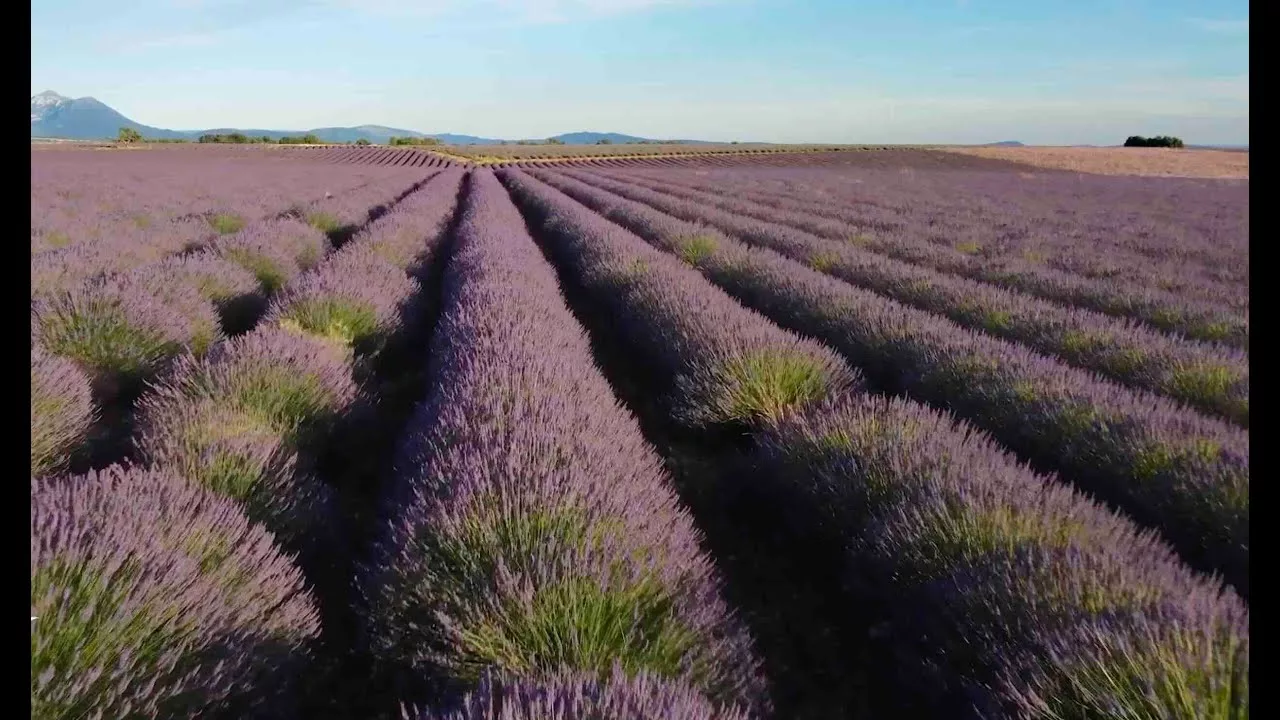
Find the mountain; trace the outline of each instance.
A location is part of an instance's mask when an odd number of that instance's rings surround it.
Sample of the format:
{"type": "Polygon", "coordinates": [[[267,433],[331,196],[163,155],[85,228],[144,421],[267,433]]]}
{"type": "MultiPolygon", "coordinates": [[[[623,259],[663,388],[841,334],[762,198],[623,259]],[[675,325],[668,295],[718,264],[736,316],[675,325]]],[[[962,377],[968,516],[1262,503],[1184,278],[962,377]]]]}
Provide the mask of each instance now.
{"type": "MultiPolygon", "coordinates": [[[[225,128],[179,131],[157,128],[137,123],[92,97],[71,99],[50,90],[31,97],[31,137],[79,139],[114,139],[121,128],[130,128],[150,139],[195,139],[204,134],[222,134],[239,133],[252,137],[266,136],[275,139],[285,136],[315,135],[323,142],[346,143],[363,139],[372,143],[385,144],[392,137],[435,138],[448,145],[498,144],[504,140],[449,133],[432,134],[377,125],[364,125],[352,127],[326,127],[307,130],[280,130],[225,128]]],[[[594,144],[606,139],[615,144],[635,143],[646,139],[625,134],[582,131],[559,135],[554,138],[569,146],[594,144]]],[[[701,145],[701,141],[684,140],[680,143],[701,145]]]]}
{"type": "Polygon", "coordinates": [[[183,133],[146,126],[129,119],[94,98],[88,97],[76,99],[67,98],[51,91],[45,91],[31,98],[31,137],[55,137],[77,139],[96,139],[116,137],[120,129],[127,127],[137,131],[146,137],[161,139],[179,139],[187,136],[183,133]]]}
{"type": "Polygon", "coordinates": [[[439,140],[443,143],[449,145],[486,145],[499,144],[504,141],[499,139],[485,138],[475,136],[447,133],[441,133],[424,136],[439,140]]]}
{"type": "Polygon", "coordinates": [[[1019,141],[1005,140],[1007,141],[1002,141],[984,144],[980,147],[1025,147],[1025,145],[1019,141]]]}
{"type": "Polygon", "coordinates": [[[580,132],[566,133],[551,138],[562,142],[567,145],[583,145],[596,144],[605,139],[614,144],[624,144],[635,143],[646,139],[645,138],[617,133],[608,133],[582,131],[580,132]]]}

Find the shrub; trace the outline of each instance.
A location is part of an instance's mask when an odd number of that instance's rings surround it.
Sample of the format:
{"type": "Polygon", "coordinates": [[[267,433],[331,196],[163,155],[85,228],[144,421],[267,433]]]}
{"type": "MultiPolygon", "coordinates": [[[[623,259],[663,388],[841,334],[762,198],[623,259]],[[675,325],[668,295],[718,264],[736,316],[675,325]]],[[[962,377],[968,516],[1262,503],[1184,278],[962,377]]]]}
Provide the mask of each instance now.
{"type": "Polygon", "coordinates": [[[113,467],[60,481],[31,481],[31,717],[193,717],[222,712],[241,717],[251,704],[266,712],[286,709],[291,682],[307,661],[310,643],[318,637],[319,620],[300,573],[276,547],[269,533],[245,519],[236,506],[171,474],[113,467]]]}
{"type": "Polygon", "coordinates": [[[30,350],[31,360],[31,476],[38,477],[67,467],[67,456],[84,442],[94,418],[89,378],[70,360],[50,355],[34,342],[30,350]]]}
{"type": "Polygon", "coordinates": [[[89,375],[102,399],[129,394],[138,389],[141,382],[155,374],[172,358],[185,351],[201,354],[218,338],[216,311],[194,288],[180,286],[168,289],[162,296],[134,278],[116,277],[86,284],[73,290],[38,299],[32,305],[32,339],[38,341],[51,353],[72,359],[89,375]]]}

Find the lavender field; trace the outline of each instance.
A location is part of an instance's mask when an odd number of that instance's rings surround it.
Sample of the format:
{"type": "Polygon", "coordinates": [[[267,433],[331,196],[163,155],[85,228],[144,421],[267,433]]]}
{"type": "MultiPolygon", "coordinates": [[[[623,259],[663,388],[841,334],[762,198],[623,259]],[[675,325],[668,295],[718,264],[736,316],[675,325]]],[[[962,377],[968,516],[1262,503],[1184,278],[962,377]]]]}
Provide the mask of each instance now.
{"type": "Polygon", "coordinates": [[[194,148],[32,151],[31,308],[31,702],[33,718],[410,718],[416,720],[823,720],[834,718],[1241,720],[1249,717],[1249,180],[1087,175],[935,150],[901,148],[621,158],[465,160],[407,148],[194,148]]]}

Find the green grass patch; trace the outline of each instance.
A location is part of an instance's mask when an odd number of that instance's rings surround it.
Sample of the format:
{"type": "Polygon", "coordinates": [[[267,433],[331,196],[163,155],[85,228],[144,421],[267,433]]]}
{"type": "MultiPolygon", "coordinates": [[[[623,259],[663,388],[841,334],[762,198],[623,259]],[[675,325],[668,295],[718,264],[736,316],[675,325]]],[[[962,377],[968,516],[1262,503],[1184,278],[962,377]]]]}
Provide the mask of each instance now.
{"type": "Polygon", "coordinates": [[[678,249],[677,253],[684,262],[696,267],[703,261],[712,256],[718,248],[718,244],[713,236],[699,235],[689,238],[677,239],[675,243],[678,249]]]}
{"type": "Polygon", "coordinates": [[[332,214],[321,211],[308,213],[306,216],[306,222],[313,227],[324,233],[331,233],[341,228],[342,224],[339,218],[332,214]]]}
{"type": "Polygon", "coordinates": [[[987,330],[993,332],[1004,332],[1009,330],[1012,326],[1012,317],[1011,313],[1003,311],[991,309],[983,311],[981,320],[982,326],[987,330]]]}
{"type": "Polygon", "coordinates": [[[718,421],[739,421],[751,423],[761,420],[776,419],[792,409],[802,406],[826,396],[831,389],[831,379],[827,367],[821,361],[802,352],[770,349],[751,352],[731,359],[716,370],[720,394],[716,401],[718,421]]]}
{"type": "Polygon", "coordinates": [[[511,599],[498,611],[489,612],[461,629],[464,678],[475,679],[484,668],[493,667],[520,673],[543,673],[565,668],[605,674],[618,662],[628,673],[643,669],[668,677],[682,676],[684,658],[701,640],[675,619],[674,604],[668,592],[654,581],[641,581],[624,588],[602,588],[595,579],[571,578],[537,590],[531,602],[511,599]]]}
{"type": "Polygon", "coordinates": [[[1246,720],[1249,716],[1248,648],[1232,637],[1230,629],[1222,629],[1207,643],[1200,635],[1200,626],[1170,630],[1173,636],[1144,639],[1137,647],[1110,644],[1104,636],[1094,636],[1087,656],[1045,666],[1035,685],[1041,704],[1035,717],[1047,720],[1094,720],[1102,718],[1122,718],[1126,720],[1246,720]]]}
{"type": "Polygon", "coordinates": [[[218,213],[209,219],[210,226],[218,233],[222,235],[233,234],[240,231],[246,224],[244,219],[238,215],[230,213],[218,213]]]}
{"type": "Polygon", "coordinates": [[[246,248],[231,248],[222,252],[225,258],[240,265],[251,272],[255,277],[264,291],[269,294],[277,291],[291,278],[291,273],[270,258],[246,248]]]}
{"type": "Polygon", "coordinates": [[[341,297],[323,297],[294,302],[280,317],[280,325],[290,330],[323,338],[357,350],[365,349],[378,335],[380,330],[377,316],[373,308],[352,299],[341,297]]]}
{"type": "Polygon", "coordinates": [[[809,259],[808,265],[817,272],[826,272],[830,270],[840,258],[833,253],[824,253],[820,252],[812,255],[809,259]]]}
{"type": "Polygon", "coordinates": [[[121,308],[110,303],[95,303],[75,313],[63,313],[45,317],[40,327],[41,342],[51,353],[72,359],[96,379],[114,378],[124,382],[136,382],[152,372],[157,362],[181,351],[182,344],[165,339],[158,333],[132,323],[121,308]]]}

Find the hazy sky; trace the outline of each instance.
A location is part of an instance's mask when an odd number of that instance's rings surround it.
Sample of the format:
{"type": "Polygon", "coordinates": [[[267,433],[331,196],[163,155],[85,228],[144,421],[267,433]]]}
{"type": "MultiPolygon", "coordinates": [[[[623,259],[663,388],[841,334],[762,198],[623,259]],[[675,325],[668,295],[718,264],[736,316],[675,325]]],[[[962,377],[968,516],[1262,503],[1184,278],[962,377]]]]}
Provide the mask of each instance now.
{"type": "Polygon", "coordinates": [[[1191,143],[1248,143],[1248,5],[1244,0],[905,0],[898,2],[835,0],[137,0],[121,4],[91,0],[42,0],[32,4],[32,93],[50,89],[72,97],[92,95],[140,123],[177,130],[225,126],[284,129],[366,124],[509,138],[535,138],[576,130],[617,131],[650,137],[791,142],[987,142],[1008,139],[1040,144],[1117,144],[1130,134],[1174,134],[1191,143]]]}

